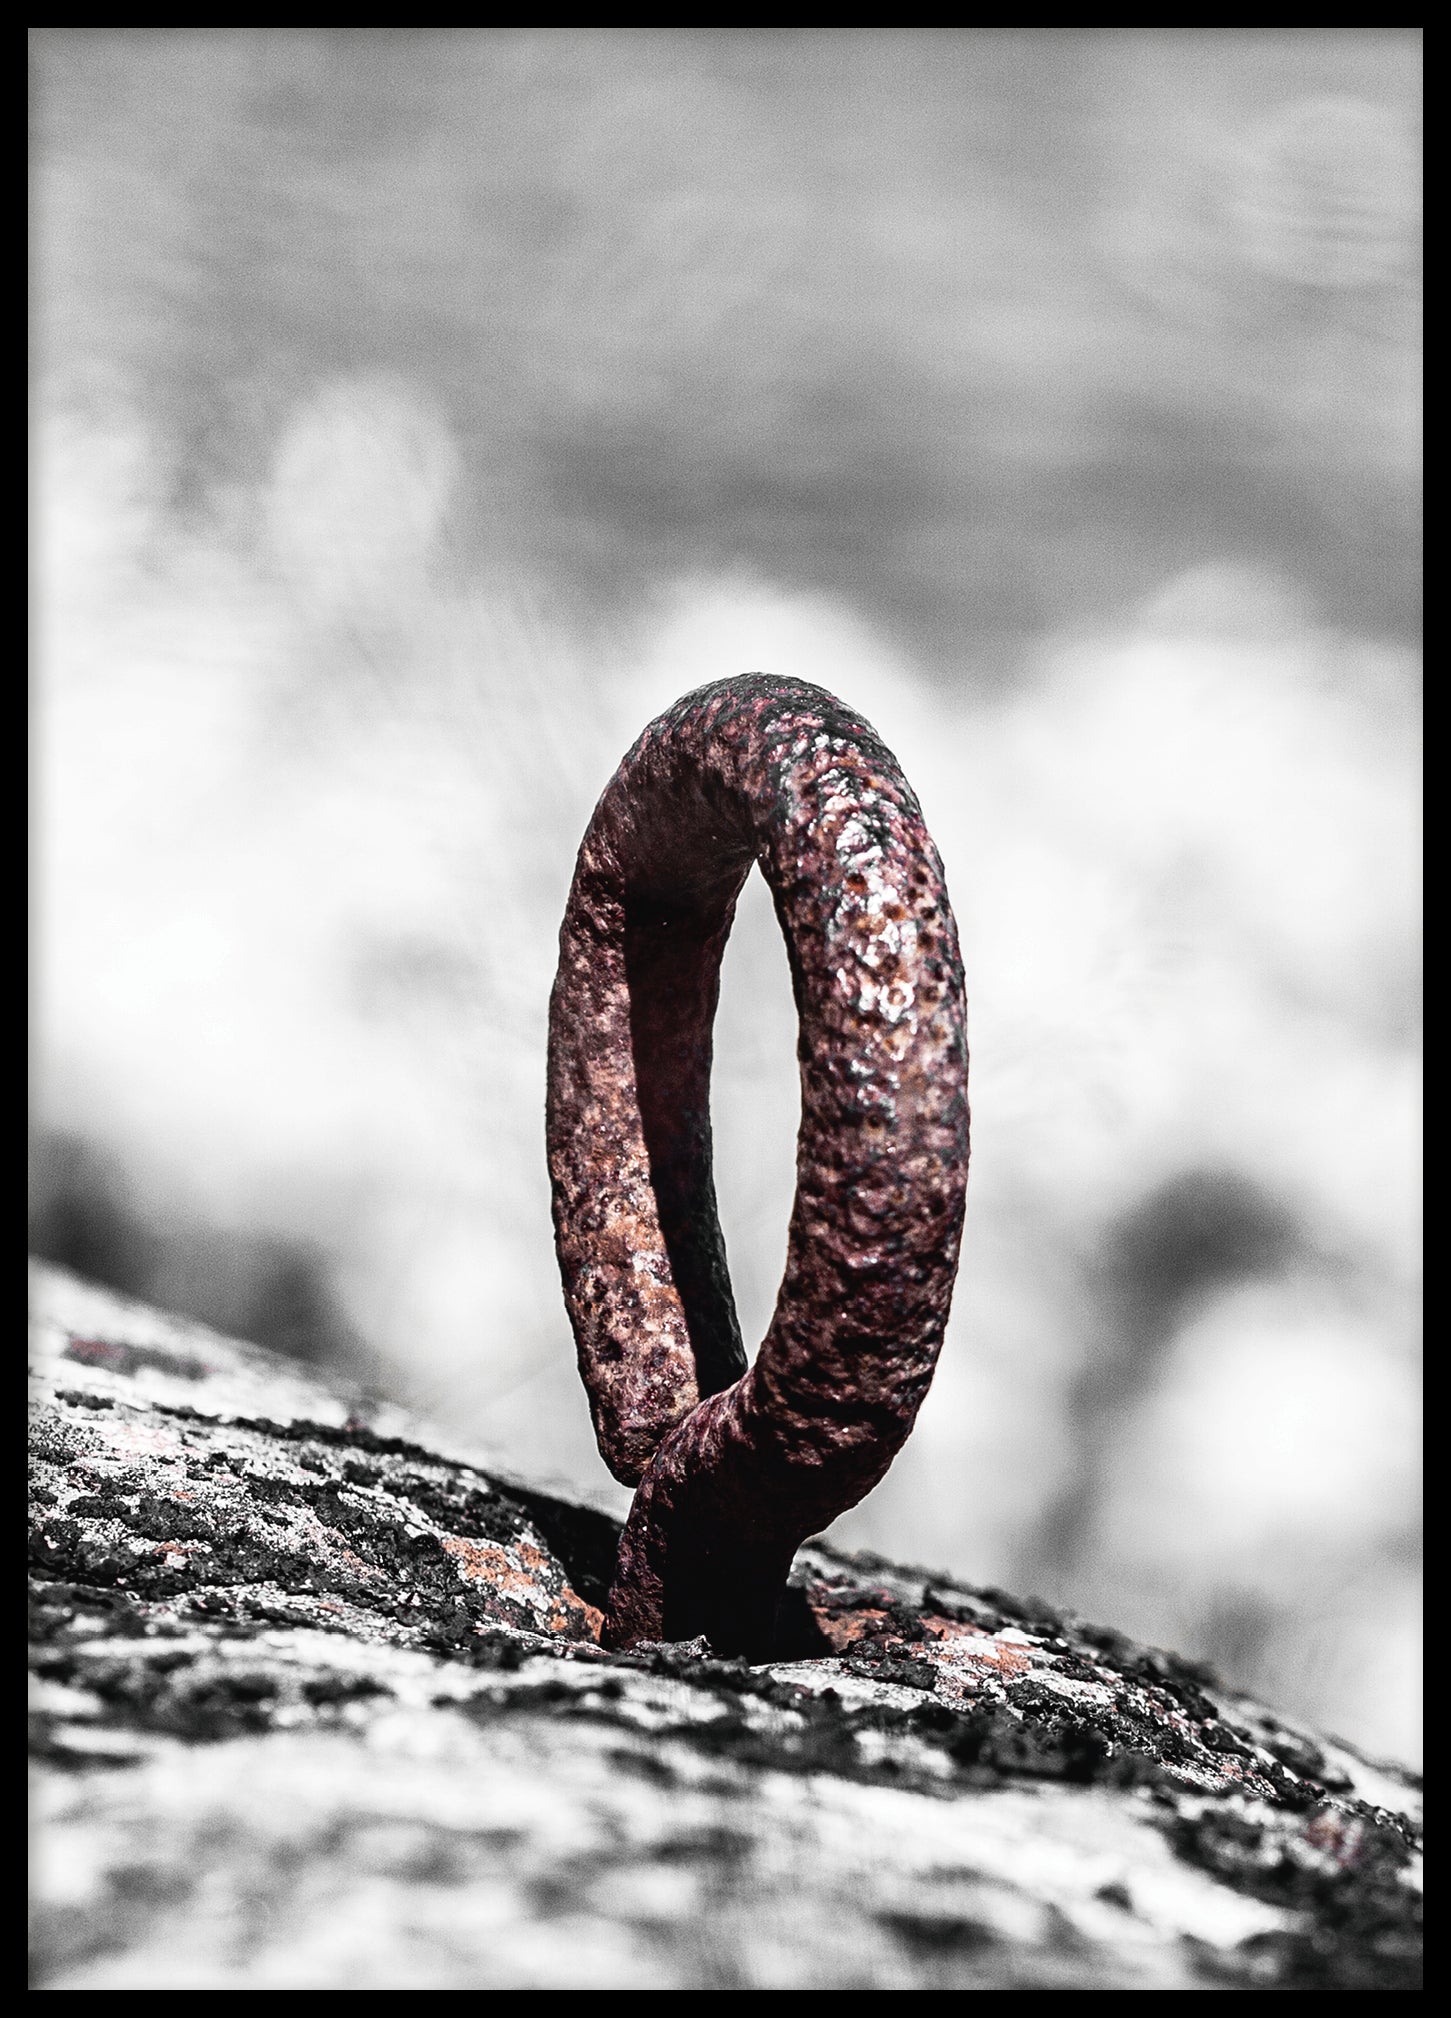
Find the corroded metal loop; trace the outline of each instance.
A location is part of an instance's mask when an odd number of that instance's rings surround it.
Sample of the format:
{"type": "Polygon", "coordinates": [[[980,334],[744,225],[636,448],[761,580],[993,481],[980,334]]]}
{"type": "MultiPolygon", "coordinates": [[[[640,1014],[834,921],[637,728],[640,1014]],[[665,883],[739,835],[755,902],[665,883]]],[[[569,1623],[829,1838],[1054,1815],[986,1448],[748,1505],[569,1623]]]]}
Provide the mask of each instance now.
{"type": "Polygon", "coordinates": [[[968,1158],[967,1056],[961,959],[940,862],[909,784],[870,726],[821,688],[755,674],[696,690],[649,725],[605,790],[582,844],[564,922],[550,1014],[548,1141],[556,1238],[566,1298],[602,1455],[617,1479],[639,1485],[605,1625],[609,1644],[706,1635],[719,1652],[765,1649],[794,1548],[876,1485],[909,1432],[940,1351],[957,1263],[968,1158]],[[753,862],[760,863],[785,936],[799,1018],[802,1113],[786,1269],[772,1322],[752,1368],[746,1367],[715,1204],[709,1110],[711,1035],[722,955],[739,893],[753,862]]]}

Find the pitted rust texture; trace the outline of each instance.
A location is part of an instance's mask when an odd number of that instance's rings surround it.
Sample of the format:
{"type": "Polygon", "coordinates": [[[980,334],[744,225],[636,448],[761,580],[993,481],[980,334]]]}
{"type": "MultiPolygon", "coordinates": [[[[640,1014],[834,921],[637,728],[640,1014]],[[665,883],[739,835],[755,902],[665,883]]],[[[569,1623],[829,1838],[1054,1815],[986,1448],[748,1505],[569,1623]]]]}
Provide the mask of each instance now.
{"type": "Polygon", "coordinates": [[[648,727],[605,790],[583,842],[565,917],[550,1019],[548,1136],[556,1237],[566,1296],[601,1451],[616,1478],[638,1485],[606,1617],[606,1644],[706,1637],[718,1652],[765,1652],[795,1548],[877,1484],[908,1434],[935,1368],[956,1272],[968,1158],[965,1007],[958,941],[937,852],[897,762],[866,723],[821,688],[755,674],[690,693],[648,727]],[[753,862],[760,862],[785,936],[799,1018],[802,1113],[786,1270],[771,1325],[753,1367],[746,1367],[715,1204],[709,1112],[711,1037],[722,955],[739,893],[753,862]]]}

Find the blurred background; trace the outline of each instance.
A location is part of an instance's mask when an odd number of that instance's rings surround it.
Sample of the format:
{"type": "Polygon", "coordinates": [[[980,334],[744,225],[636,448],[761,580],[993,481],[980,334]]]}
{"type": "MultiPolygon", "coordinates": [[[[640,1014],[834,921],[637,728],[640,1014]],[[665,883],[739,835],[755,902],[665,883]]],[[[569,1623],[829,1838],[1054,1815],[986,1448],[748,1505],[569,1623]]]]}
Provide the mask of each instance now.
{"type": "MultiPolygon", "coordinates": [[[[941,1369],[907,1452],[836,1538],[1051,1599],[1192,1655],[1370,1749],[1419,1758],[1418,1216],[1420,43],[1414,31],[185,30],[37,31],[32,46],[34,1053],[32,1247],[58,1263],[360,1379],[442,1423],[455,1442],[624,1510],[594,1449],[552,1255],[542,1123],[546,1005],[575,848],[612,768],[651,715],[703,681],[756,668],[820,682],[866,712],[918,788],[958,908],[972,1013],[974,1153],[962,1271],[941,1369]]],[[[714,1091],[722,1214],[748,1343],[765,1330],[784,1258],[798,1104],[787,962],[757,877],[726,958],[714,1091]]]]}

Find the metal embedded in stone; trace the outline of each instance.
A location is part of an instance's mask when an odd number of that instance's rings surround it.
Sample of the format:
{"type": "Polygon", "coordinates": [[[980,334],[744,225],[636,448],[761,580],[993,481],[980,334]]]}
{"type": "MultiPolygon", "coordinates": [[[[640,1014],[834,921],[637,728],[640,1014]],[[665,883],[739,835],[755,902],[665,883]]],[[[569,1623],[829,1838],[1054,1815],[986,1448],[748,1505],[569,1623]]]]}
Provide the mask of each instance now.
{"type": "Polygon", "coordinates": [[[796,1547],[861,1498],[882,1478],[910,1431],[940,1351],[958,1259],[968,1159],[967,1055],[962,965],[939,857],[897,762],[861,717],[818,687],[754,674],[691,692],[648,726],[607,787],[583,840],[564,920],[550,1015],[548,1141],[556,1238],[566,1299],[601,1452],[615,1477],[637,1487],[605,1619],[605,1645],[706,1637],[718,1653],[766,1653],[796,1547]],[[709,1098],[711,1036],[723,952],[739,893],[753,863],[761,865],[785,936],[799,1018],[802,1115],[786,1269],[771,1325],[751,1368],[743,1352],[713,1190],[709,1098]]]}

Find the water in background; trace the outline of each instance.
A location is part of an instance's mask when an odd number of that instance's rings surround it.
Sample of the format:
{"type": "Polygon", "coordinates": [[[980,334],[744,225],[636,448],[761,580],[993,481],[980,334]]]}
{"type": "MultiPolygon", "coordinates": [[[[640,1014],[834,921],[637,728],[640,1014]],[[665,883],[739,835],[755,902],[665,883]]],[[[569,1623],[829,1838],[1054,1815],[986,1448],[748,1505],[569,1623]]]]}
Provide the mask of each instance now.
{"type": "MultiPolygon", "coordinates": [[[[1418,1213],[1419,38],[1408,32],[60,31],[34,36],[37,1058],[34,1244],[88,1274],[365,1377],[522,1468],[623,1504],[594,1451],[552,1260],[542,1130],[545,1010],[573,854],[603,782],[647,719],[688,687],[752,667],[818,681],[865,710],[917,786],[959,911],[972,1011],[974,1154],[963,1268],[943,1363],[912,1442],[882,1487],[837,1527],[841,1540],[1042,1594],[1189,1652],[1374,1749],[1419,1754],[1418,1213]]],[[[784,1256],[798,1106],[786,960],[757,878],[727,953],[714,1094],[722,1212],[747,1338],[764,1332],[784,1256]]]]}

